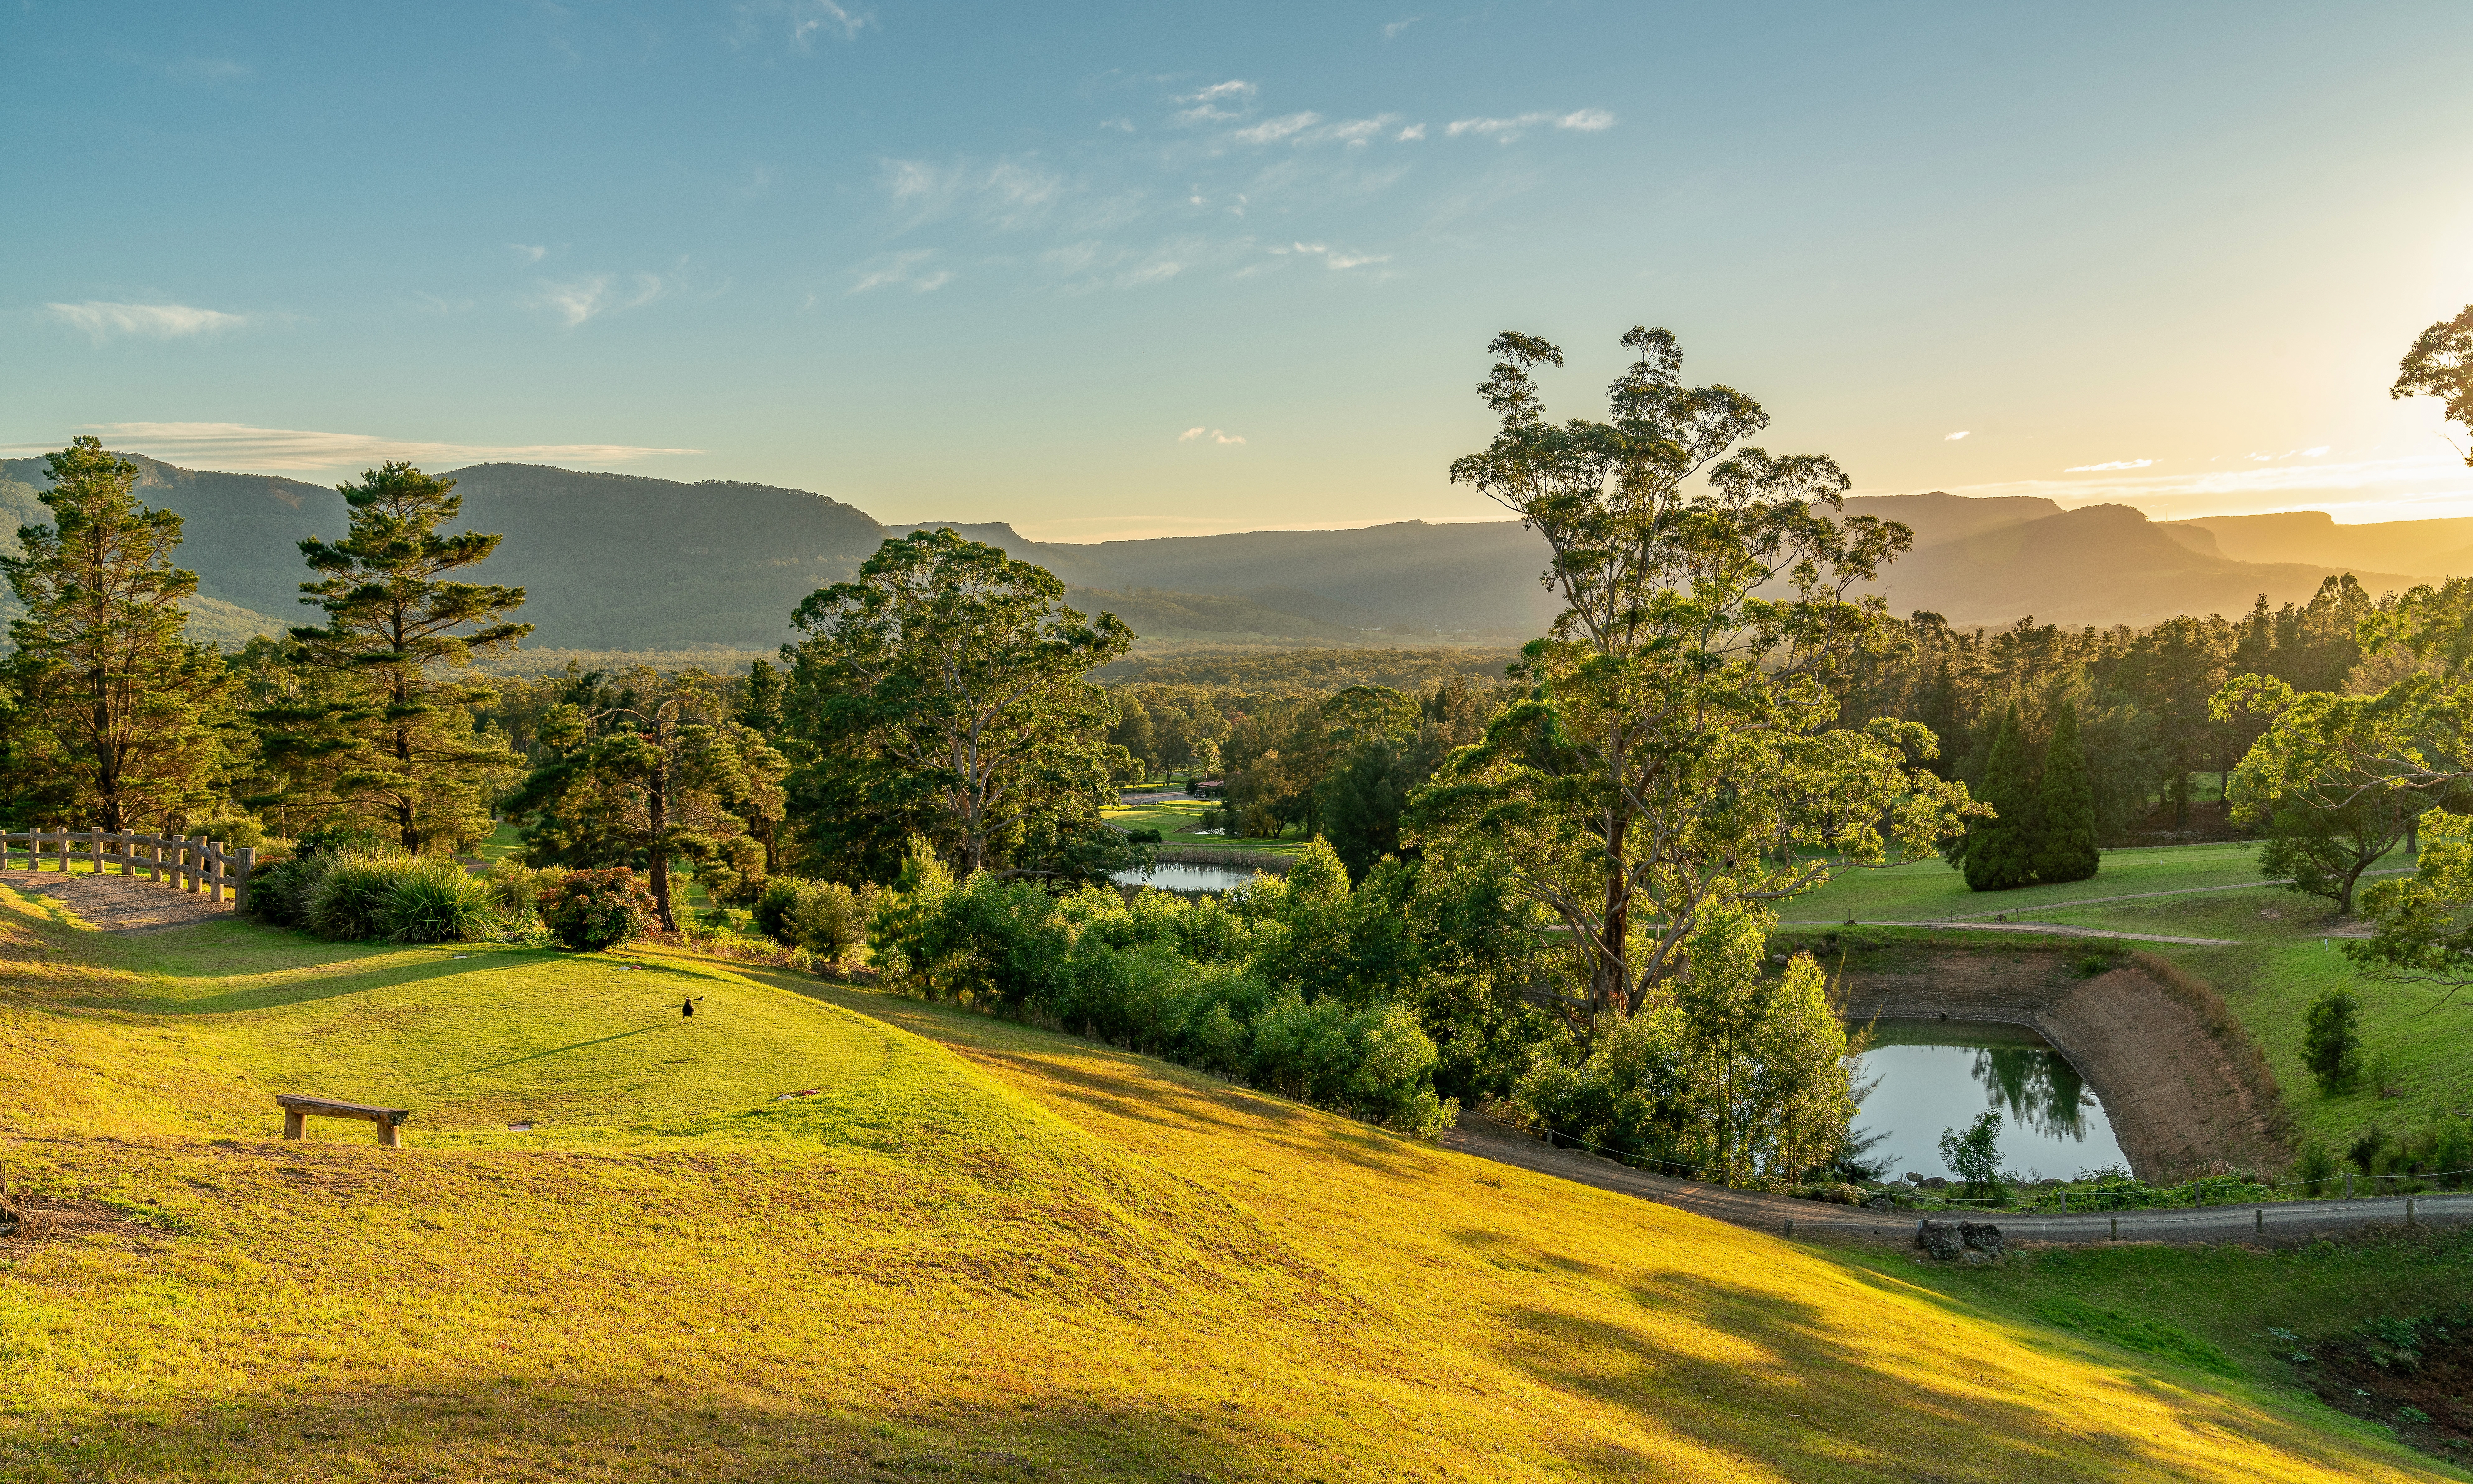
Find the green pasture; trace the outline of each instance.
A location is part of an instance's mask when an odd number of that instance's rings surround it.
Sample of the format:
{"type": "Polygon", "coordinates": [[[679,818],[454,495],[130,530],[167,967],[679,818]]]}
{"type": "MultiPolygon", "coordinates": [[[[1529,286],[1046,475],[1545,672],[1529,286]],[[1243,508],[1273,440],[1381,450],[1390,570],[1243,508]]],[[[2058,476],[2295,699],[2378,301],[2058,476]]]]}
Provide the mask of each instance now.
{"type": "Polygon", "coordinates": [[[1261,839],[1195,833],[1203,815],[1214,806],[1214,802],[1179,799],[1175,802],[1162,802],[1107,807],[1102,813],[1107,822],[1124,829],[1152,828],[1161,832],[1163,844],[1192,846],[1215,849],[1261,850],[1278,853],[1294,853],[1302,850],[1306,842],[1299,838],[1261,839]]]}

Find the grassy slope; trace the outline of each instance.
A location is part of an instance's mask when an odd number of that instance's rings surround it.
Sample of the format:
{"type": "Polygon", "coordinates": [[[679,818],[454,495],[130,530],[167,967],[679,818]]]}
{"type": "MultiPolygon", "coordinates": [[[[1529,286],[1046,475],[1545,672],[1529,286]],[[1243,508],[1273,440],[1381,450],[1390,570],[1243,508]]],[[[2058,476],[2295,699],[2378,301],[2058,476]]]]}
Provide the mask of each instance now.
{"type": "Polygon", "coordinates": [[[107,942],[9,896],[0,899],[0,1159],[51,1234],[0,1244],[0,1476],[31,1478],[810,1478],[823,1476],[1871,1478],[2020,1479],[2401,1479],[2427,1467],[2312,1405],[2013,1319],[1985,1320],[1888,1263],[1866,1265],[1442,1152],[1134,1057],[945,1009],[768,983],[663,954],[649,971],[525,952],[334,948],[235,923],[107,942]],[[406,1096],[420,1112],[405,1150],[381,1154],[357,1125],[318,1123],[307,1146],[276,1141],[275,1085],[310,1075],[331,1096],[406,1096]],[[651,1013],[686,982],[708,996],[691,1033],[651,1013]],[[543,1137],[494,1127],[514,1106],[551,1108],[543,1137]],[[785,1105],[760,1101],[787,1082],[827,1095],[785,1105]],[[438,1080],[486,1069],[498,1080],[480,1091],[438,1080]]]}
{"type": "MultiPolygon", "coordinates": [[[[2460,1032],[2473,1013],[2473,997],[2435,1010],[2437,995],[2417,988],[2363,983],[2324,934],[2325,902],[2266,886],[2072,907],[2052,905],[2072,900],[2257,881],[2254,848],[2218,844],[2108,851],[2098,876],[2088,881],[1994,894],[1970,893],[1957,873],[1933,860],[1855,874],[1789,904],[1784,916],[1792,921],[1928,920],[2023,912],[2036,921],[2128,932],[2233,940],[2230,948],[2145,944],[2210,983],[2266,1048],[2289,1107],[2303,1133],[2346,1145],[2375,1117],[2390,1127],[2473,1112],[2473,1041],[2460,1032]],[[2319,1092],[2300,1062],[2307,1009],[2317,995],[2339,982],[2353,984],[2363,997],[2362,1026],[2367,1047],[2391,1049],[2404,1074],[2398,1098],[2380,1100],[2365,1087],[2335,1096],[2319,1092]]],[[[2380,864],[2390,869],[2410,863],[2400,851],[2380,864]]]]}

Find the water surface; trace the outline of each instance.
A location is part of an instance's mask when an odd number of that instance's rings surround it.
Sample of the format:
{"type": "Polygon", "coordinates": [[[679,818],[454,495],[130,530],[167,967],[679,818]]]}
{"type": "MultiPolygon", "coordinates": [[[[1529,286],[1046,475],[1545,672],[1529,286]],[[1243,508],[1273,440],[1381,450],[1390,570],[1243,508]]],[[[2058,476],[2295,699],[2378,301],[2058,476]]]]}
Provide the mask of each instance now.
{"type": "Polygon", "coordinates": [[[1254,868],[1247,867],[1164,862],[1154,866],[1147,873],[1130,870],[1114,873],[1113,879],[1123,884],[1151,886],[1165,890],[1187,892],[1224,892],[1245,883],[1256,874],[1254,868]]]}
{"type": "Polygon", "coordinates": [[[2026,1177],[2075,1177],[2079,1171],[2108,1165],[2127,1166],[2103,1109],[2066,1057],[2028,1027],[2005,1023],[1929,1020],[1882,1020],[1874,1026],[1874,1045],[1861,1059],[1857,1089],[1877,1079],[1855,1122],[1858,1131],[1885,1135],[1869,1157],[1890,1159],[1890,1173],[1953,1176],[1938,1155],[1938,1140],[1944,1130],[1963,1131],[1981,1112],[1997,1110],[2004,1119],[2000,1143],[2004,1168],[2026,1177]]]}

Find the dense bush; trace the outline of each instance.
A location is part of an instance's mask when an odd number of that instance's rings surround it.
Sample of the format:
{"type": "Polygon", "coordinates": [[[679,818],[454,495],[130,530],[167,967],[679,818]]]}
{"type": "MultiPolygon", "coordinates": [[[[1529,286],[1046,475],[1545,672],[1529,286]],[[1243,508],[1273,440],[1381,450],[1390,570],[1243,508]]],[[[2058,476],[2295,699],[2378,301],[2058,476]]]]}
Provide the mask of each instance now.
{"type": "Polygon", "coordinates": [[[865,943],[872,889],[853,890],[840,883],[776,877],[767,880],[752,910],[755,925],[767,937],[786,947],[804,949],[826,964],[838,963],[865,943]]]}
{"type": "Polygon", "coordinates": [[[2358,1028],[2359,995],[2348,987],[2340,985],[2323,992],[2308,1009],[2302,1058],[2324,1094],[2348,1090],[2360,1074],[2362,1045],[2358,1028]]]}
{"type": "Polygon", "coordinates": [[[248,886],[247,910],[259,921],[304,929],[330,940],[420,943],[479,941],[504,929],[508,918],[491,884],[468,875],[452,861],[435,857],[416,857],[390,848],[312,840],[298,843],[292,855],[279,856],[252,873],[248,886]]]}
{"type": "MultiPolygon", "coordinates": [[[[1261,967],[1270,949],[1313,924],[1310,905],[1331,908],[1334,899],[1289,893],[1286,884],[1265,876],[1231,898],[1192,900],[1148,890],[1128,900],[1114,888],[1088,887],[1061,898],[1034,882],[983,874],[957,885],[927,858],[915,857],[871,916],[879,965],[907,988],[1070,1029],[1407,1132],[1431,1133],[1456,1112],[1432,1085],[1440,1055],[1413,1009],[1396,1001],[1285,983],[1261,967]]],[[[1346,877],[1332,861],[1340,896],[1345,900],[1346,877]]]]}
{"type": "Polygon", "coordinates": [[[571,872],[541,893],[539,905],[543,923],[551,936],[564,945],[581,951],[607,950],[642,935],[654,919],[656,907],[647,885],[630,869],[622,867],[604,870],[571,872]]]}

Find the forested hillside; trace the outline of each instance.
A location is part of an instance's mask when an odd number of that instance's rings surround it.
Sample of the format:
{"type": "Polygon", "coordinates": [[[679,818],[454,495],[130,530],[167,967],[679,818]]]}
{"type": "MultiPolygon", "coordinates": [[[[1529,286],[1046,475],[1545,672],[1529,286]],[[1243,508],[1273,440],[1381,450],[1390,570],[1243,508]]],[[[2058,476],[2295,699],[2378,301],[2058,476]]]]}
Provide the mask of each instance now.
{"type": "MultiPolygon", "coordinates": [[[[1080,543],[1031,540],[1005,522],[885,523],[854,506],[805,491],[731,481],[683,481],[496,463],[450,471],[472,529],[505,533],[487,577],[528,589],[532,647],[591,654],[772,649],[789,637],[788,611],[809,591],[846,578],[886,539],[936,524],[1052,571],[1086,611],[1116,610],[1150,644],[1503,647],[1542,633],[1557,605],[1540,581],[1546,547],[1516,521],[1404,522],[1349,530],[1291,530],[1080,543]]],[[[2263,593],[2271,606],[2307,602],[2328,576],[2350,572],[2374,595],[2473,568],[2473,520],[2338,527],[2321,512],[2159,523],[2125,506],[2064,509],[2043,497],[1973,498],[1935,492],[1848,499],[1846,513],[1905,522],[1914,534],[1913,548],[1871,586],[1898,615],[1927,610],[1960,627],[2005,625],[2026,615],[2067,624],[2145,625],[2177,614],[2244,613],[2263,593]]],[[[332,489],[277,476],[192,471],[135,455],[147,499],[187,519],[182,557],[200,575],[197,634],[228,646],[300,621],[298,539],[343,530],[343,504],[332,489]]],[[[14,526],[42,519],[40,460],[0,461],[0,549],[13,550],[14,526]]]]}

